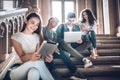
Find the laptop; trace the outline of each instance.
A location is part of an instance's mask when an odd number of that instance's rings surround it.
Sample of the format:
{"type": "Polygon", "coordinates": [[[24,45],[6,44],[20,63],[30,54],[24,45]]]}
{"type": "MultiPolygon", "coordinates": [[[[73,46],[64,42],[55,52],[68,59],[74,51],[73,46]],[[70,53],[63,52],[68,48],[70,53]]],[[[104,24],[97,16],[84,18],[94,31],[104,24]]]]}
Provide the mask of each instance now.
{"type": "Polygon", "coordinates": [[[64,41],[67,42],[76,42],[76,41],[81,39],[82,33],[83,32],[77,31],[75,32],[64,32],[64,41]]]}

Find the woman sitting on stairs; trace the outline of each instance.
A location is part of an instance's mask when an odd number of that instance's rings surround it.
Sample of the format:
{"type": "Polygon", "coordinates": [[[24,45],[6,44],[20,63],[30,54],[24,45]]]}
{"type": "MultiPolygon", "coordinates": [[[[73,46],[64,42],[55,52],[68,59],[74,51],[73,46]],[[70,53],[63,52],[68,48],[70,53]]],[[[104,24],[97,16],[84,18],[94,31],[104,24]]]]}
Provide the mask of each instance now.
{"type": "Polygon", "coordinates": [[[96,25],[97,27],[97,23],[96,19],[91,10],[87,9],[85,9],[81,11],[80,18],[80,22],[78,22],[79,25],[83,33],[83,35],[84,35],[88,36],[91,42],[93,47],[93,51],[91,55],[89,56],[93,59],[96,59],[98,55],[97,52],[96,42],[96,38],[95,31],[94,32],[96,25]]]}
{"type": "Polygon", "coordinates": [[[17,67],[12,69],[10,73],[10,76],[11,80],[40,80],[38,79],[47,80],[54,80],[54,79],[49,71],[46,66],[44,62],[44,61],[51,62],[53,58],[52,55],[49,55],[47,56],[43,59],[41,54],[39,54],[36,52],[37,50],[40,46],[40,42],[41,38],[39,38],[41,30],[41,20],[38,14],[36,13],[30,13],[26,18],[25,22],[24,22],[22,31],[20,32],[16,32],[18,33],[13,34],[11,38],[12,38],[13,45],[15,49],[16,52],[20,58],[22,62],[22,64],[21,65],[17,67]]]}

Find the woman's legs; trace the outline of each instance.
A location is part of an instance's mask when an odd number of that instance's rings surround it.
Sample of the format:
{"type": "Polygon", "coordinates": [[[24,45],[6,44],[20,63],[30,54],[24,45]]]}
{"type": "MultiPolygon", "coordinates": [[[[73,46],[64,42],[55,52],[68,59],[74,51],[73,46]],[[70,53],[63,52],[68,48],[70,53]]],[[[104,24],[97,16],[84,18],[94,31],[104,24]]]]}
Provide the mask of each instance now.
{"type": "Polygon", "coordinates": [[[28,71],[27,80],[39,80],[40,78],[39,70],[34,67],[32,68],[28,71]]]}
{"type": "Polygon", "coordinates": [[[10,74],[11,80],[23,80],[27,79],[27,74],[30,68],[33,67],[34,67],[34,62],[30,61],[27,62],[18,67],[11,70],[10,74]],[[21,71],[22,71],[22,72],[21,73],[21,71]]]}
{"type": "Polygon", "coordinates": [[[40,61],[36,61],[35,64],[35,68],[37,68],[38,69],[42,80],[54,80],[54,79],[46,66],[43,60],[38,60],[40,61]]]}
{"type": "MultiPolygon", "coordinates": [[[[39,75],[38,72],[35,71],[34,70],[34,74],[36,72],[37,75],[41,76],[42,80],[54,80],[51,74],[48,70],[43,60],[38,60],[40,61],[36,61],[32,62],[34,61],[29,61],[23,64],[17,68],[11,70],[10,74],[11,80],[26,80],[27,79],[27,75],[30,69],[31,70],[32,68],[36,68],[39,72],[39,75]],[[18,76],[15,76],[16,75],[18,76]]],[[[30,79],[29,77],[28,79],[30,79]]],[[[30,76],[30,73],[29,74],[30,76]]]]}
{"type": "Polygon", "coordinates": [[[95,59],[97,58],[98,54],[97,53],[96,40],[96,36],[94,31],[90,31],[89,33],[89,37],[93,47],[93,51],[91,55],[92,58],[95,59]]]}

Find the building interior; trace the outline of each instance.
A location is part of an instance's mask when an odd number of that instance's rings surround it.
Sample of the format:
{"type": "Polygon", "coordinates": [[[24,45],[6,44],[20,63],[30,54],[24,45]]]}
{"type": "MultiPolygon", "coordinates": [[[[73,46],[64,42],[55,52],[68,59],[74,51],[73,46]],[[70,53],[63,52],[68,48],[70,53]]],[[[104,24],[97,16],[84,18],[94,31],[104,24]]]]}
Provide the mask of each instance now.
{"type": "MultiPolygon", "coordinates": [[[[95,30],[97,42],[97,50],[99,55],[97,59],[93,60],[92,58],[91,61],[93,62],[94,66],[89,68],[83,68],[83,63],[82,63],[77,59],[73,57],[71,57],[71,59],[82,73],[89,78],[86,80],[120,80],[120,0],[0,0],[0,80],[9,80],[8,77],[8,71],[11,67],[13,65],[19,62],[18,58],[12,44],[11,39],[12,34],[21,31],[22,27],[26,14],[31,12],[35,12],[39,14],[42,20],[42,25],[46,25],[48,20],[51,16],[53,16],[57,17],[60,21],[60,23],[64,23],[66,20],[66,16],[68,12],[75,12],[76,14],[76,19],[78,22],[80,13],[83,9],[88,8],[92,11],[96,18],[99,24],[97,28],[95,30]]],[[[58,71],[63,75],[65,75],[69,74],[69,71],[64,64],[61,59],[54,59],[54,61],[58,71]]],[[[89,56],[90,54],[86,50],[82,52],[83,56],[90,58],[89,56]]],[[[69,78],[64,76],[65,80],[69,80],[69,78]]]]}

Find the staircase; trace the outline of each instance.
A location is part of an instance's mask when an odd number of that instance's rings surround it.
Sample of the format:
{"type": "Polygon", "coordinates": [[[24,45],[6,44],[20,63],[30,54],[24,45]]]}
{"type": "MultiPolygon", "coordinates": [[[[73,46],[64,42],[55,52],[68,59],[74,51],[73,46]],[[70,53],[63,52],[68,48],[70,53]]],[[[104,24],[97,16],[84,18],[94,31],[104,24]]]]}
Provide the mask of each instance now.
{"type": "MultiPolygon", "coordinates": [[[[81,52],[84,56],[88,58],[92,61],[94,65],[92,67],[88,68],[83,68],[83,62],[80,62],[80,60],[75,58],[71,56],[71,60],[75,63],[79,71],[83,73],[87,78],[87,80],[120,80],[120,38],[114,37],[115,36],[103,35],[97,35],[97,49],[99,56],[96,60],[94,60],[89,57],[90,55],[87,50],[82,52],[81,52]]],[[[54,59],[54,64],[55,62],[58,71],[63,75],[64,75],[64,80],[69,80],[69,79],[68,75],[70,74],[69,70],[68,70],[61,59],[54,59]]],[[[6,79],[5,80],[7,79],[8,80],[6,76],[6,79]]]]}
{"type": "MultiPolygon", "coordinates": [[[[83,63],[79,60],[73,57],[71,57],[71,60],[75,63],[79,70],[80,71],[86,76],[87,76],[88,80],[120,80],[120,38],[114,37],[115,36],[103,35],[97,35],[97,48],[99,56],[96,60],[92,60],[91,58],[91,60],[93,63],[95,65],[90,68],[83,68],[83,63]]],[[[63,60],[57,59],[54,60],[54,61],[57,67],[57,69],[62,75],[66,75],[66,76],[69,74],[69,70],[66,67],[62,61],[63,60]]],[[[83,51],[82,53],[84,56],[89,58],[90,59],[89,57],[90,53],[89,55],[88,51],[83,51]]],[[[69,77],[65,77],[65,80],[70,80],[67,78],[69,77]]]]}

